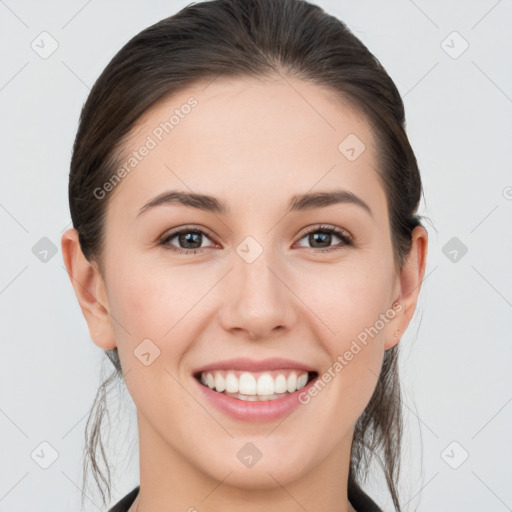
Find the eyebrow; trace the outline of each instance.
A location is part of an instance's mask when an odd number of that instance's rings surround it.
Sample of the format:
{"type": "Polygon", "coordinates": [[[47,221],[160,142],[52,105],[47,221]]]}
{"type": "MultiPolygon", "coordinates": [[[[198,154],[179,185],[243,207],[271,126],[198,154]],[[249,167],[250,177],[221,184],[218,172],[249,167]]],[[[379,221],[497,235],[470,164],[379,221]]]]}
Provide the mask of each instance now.
{"type": "MultiPolygon", "coordinates": [[[[325,207],[336,204],[352,204],[360,207],[366,211],[371,217],[373,215],[372,211],[366,202],[352,192],[346,190],[338,189],[338,190],[319,192],[311,192],[292,196],[288,206],[287,213],[291,212],[308,210],[325,207]]],[[[142,207],[138,213],[137,217],[149,210],[160,205],[171,205],[176,204],[188,206],[216,214],[225,214],[229,213],[229,209],[225,203],[213,196],[195,193],[175,191],[168,191],[157,196],[142,207]]]]}

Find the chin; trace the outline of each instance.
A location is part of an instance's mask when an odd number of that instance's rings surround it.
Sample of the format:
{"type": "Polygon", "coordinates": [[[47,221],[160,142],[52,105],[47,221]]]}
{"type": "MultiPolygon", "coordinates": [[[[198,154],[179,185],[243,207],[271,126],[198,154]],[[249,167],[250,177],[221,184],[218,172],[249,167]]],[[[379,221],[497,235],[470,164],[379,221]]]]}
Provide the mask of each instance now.
{"type": "Polygon", "coordinates": [[[232,471],[226,479],[227,473],[215,476],[217,480],[221,481],[225,478],[224,483],[240,490],[260,491],[281,488],[300,478],[304,471],[304,467],[299,468],[295,468],[272,465],[263,465],[261,459],[261,461],[251,468],[237,468],[232,471]]]}

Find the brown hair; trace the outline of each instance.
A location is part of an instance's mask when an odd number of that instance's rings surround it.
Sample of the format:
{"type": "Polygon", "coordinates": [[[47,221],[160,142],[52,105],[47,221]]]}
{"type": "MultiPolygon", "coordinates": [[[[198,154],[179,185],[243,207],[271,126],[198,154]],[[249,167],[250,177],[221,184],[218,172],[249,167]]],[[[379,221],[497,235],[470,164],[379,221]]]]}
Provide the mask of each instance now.
{"type": "MultiPolygon", "coordinates": [[[[411,247],[411,231],[421,223],[417,210],[423,192],[417,162],[405,131],[404,105],[395,85],[379,61],[342,21],[328,14],[321,8],[301,0],[214,0],[189,5],[177,13],[147,28],[132,38],[113,58],[96,81],[82,109],[72,155],[69,184],[69,204],[74,228],[78,231],[81,248],[87,259],[101,263],[105,212],[109,198],[100,199],[93,193],[111,178],[120,164],[120,149],[142,114],[158,101],[201,80],[212,80],[217,77],[262,76],[281,73],[328,88],[362,114],[371,126],[377,142],[378,174],[385,188],[396,267],[400,269],[411,247]]],[[[348,487],[356,488],[366,477],[374,454],[381,465],[396,509],[400,512],[398,489],[402,427],[402,410],[398,371],[398,344],[385,352],[382,369],[374,393],[354,429],[348,487]]],[[[104,484],[110,498],[110,473],[100,434],[108,386],[124,377],[116,348],[105,352],[116,369],[100,387],[93,403],[85,430],[84,489],[90,464],[105,505],[104,484]],[[98,447],[106,465],[106,477],[102,473],[96,457],[98,447]]]]}

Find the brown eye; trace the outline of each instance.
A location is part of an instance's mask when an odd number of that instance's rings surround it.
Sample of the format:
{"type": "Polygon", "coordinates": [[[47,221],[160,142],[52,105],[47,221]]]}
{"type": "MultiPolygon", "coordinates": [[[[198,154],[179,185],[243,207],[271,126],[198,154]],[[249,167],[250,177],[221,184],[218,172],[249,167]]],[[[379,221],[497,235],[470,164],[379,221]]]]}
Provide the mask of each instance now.
{"type": "Polygon", "coordinates": [[[194,254],[204,248],[202,244],[205,238],[209,239],[209,238],[204,231],[197,229],[185,228],[174,232],[173,232],[163,238],[159,243],[167,249],[182,253],[190,253],[194,254]],[[178,247],[170,241],[174,239],[177,240],[178,247]]]}
{"type": "Polygon", "coordinates": [[[304,235],[300,240],[307,238],[307,242],[312,245],[310,248],[326,252],[343,248],[343,246],[352,245],[352,241],[350,236],[346,231],[330,226],[318,226],[304,235]],[[335,247],[331,245],[336,238],[340,240],[335,247]]]}

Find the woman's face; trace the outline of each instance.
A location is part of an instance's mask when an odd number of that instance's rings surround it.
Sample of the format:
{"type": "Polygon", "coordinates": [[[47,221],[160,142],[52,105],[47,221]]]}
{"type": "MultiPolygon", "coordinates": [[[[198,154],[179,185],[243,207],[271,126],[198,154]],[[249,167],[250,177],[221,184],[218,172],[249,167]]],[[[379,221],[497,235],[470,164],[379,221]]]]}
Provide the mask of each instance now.
{"type": "Polygon", "coordinates": [[[366,121],[318,86],[291,79],[219,79],[191,87],[159,103],[141,119],[125,146],[120,182],[109,191],[103,259],[104,296],[112,323],[112,345],[118,348],[127,386],[138,410],[142,470],[159,474],[180,464],[181,470],[228,483],[252,489],[283,485],[328,467],[331,475],[349,457],[354,425],[367,404],[376,385],[385,350],[398,342],[393,335],[402,314],[390,309],[400,295],[400,275],[395,271],[385,193],[378,176],[375,140],[366,121]],[[255,402],[227,396],[202,384],[196,373],[206,366],[221,390],[224,377],[246,395],[254,385],[262,394],[284,389],[309,368],[319,377],[291,397],[255,402]],[[339,192],[338,200],[300,199],[304,195],[339,192]],[[211,196],[207,201],[192,197],[182,204],[172,194],[211,196]],[[242,359],[263,365],[255,372],[231,359],[242,359]],[[325,231],[325,227],[340,230],[341,235],[325,231]],[[267,361],[280,357],[289,362],[267,361]]]}

